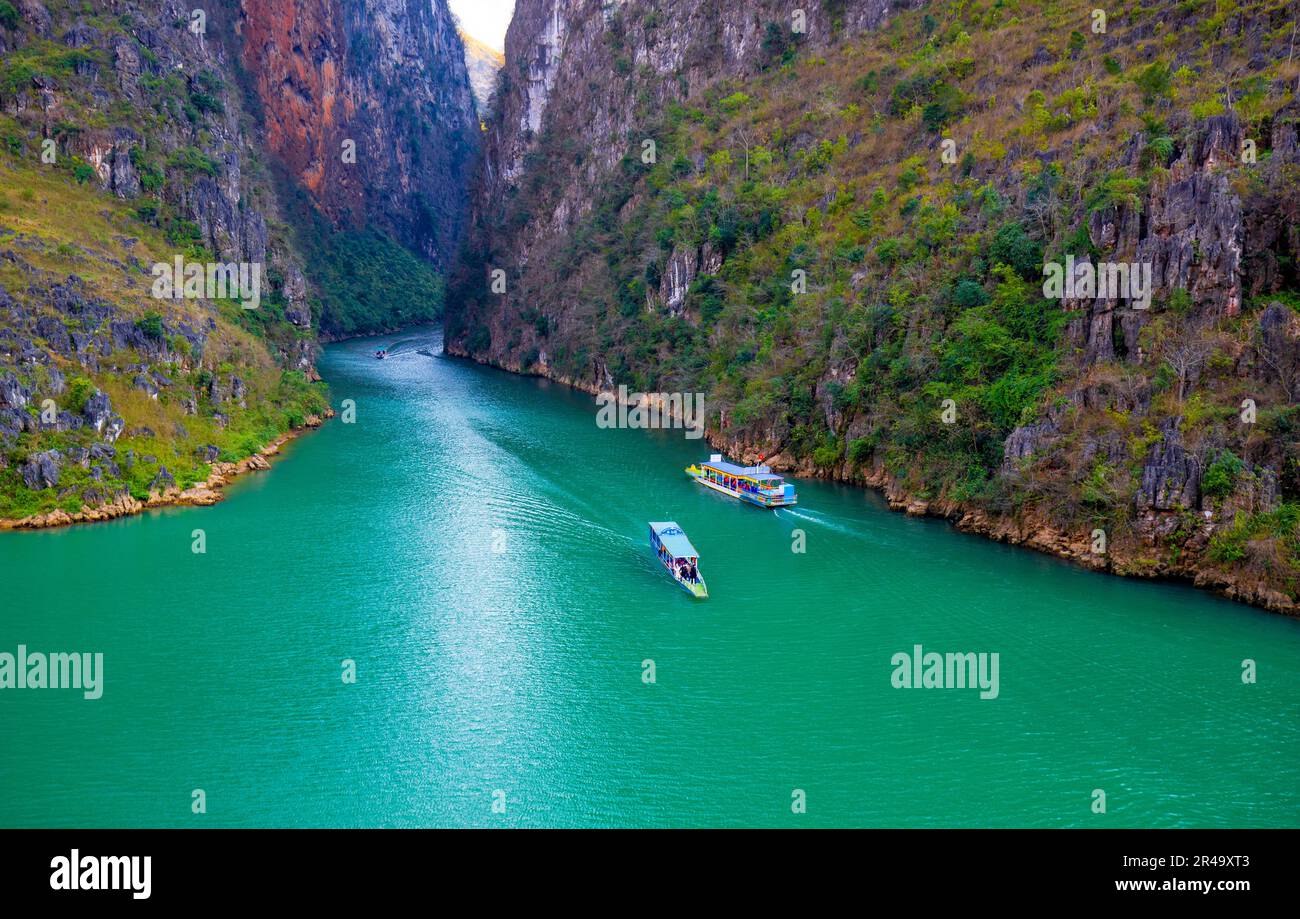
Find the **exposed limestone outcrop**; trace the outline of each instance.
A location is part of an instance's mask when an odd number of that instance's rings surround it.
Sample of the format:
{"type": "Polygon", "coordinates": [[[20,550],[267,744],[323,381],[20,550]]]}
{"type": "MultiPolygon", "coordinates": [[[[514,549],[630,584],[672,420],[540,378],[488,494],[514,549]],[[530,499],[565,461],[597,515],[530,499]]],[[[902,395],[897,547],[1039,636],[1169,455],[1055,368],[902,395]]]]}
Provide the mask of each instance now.
{"type": "Polygon", "coordinates": [[[1161,440],[1152,447],[1142,468],[1139,485],[1135,498],[1136,509],[1140,512],[1149,510],[1178,511],[1197,508],[1199,504],[1202,468],[1199,459],[1183,447],[1176,425],[1165,426],[1161,440]]]}
{"type": "MultiPolygon", "coordinates": [[[[270,458],[278,454],[283,446],[297,436],[321,426],[323,419],[317,416],[309,416],[302,427],[279,438],[252,455],[233,463],[212,463],[208,479],[182,491],[165,468],[160,469],[149,486],[148,499],[141,501],[124,492],[105,497],[103,502],[94,506],[85,506],[74,514],[62,509],[17,520],[0,519],[0,529],[40,529],[58,527],[79,523],[99,522],[137,514],[152,508],[171,506],[209,506],[224,499],[223,489],[237,477],[253,471],[263,471],[271,468],[270,458]]],[[[53,470],[57,481],[57,467],[63,457],[43,457],[35,474],[46,475],[53,470]]],[[[112,457],[111,448],[105,448],[100,457],[112,457]]],[[[332,418],[335,414],[330,410],[325,417],[332,418]]]]}
{"type": "Polygon", "coordinates": [[[468,172],[479,134],[462,44],[445,1],[370,0],[354,3],[326,0],[239,0],[242,65],[251,73],[264,112],[266,145],[283,159],[292,173],[337,222],[359,227],[371,224],[387,227],[401,240],[441,265],[448,264],[460,239],[466,203],[468,172]]]}

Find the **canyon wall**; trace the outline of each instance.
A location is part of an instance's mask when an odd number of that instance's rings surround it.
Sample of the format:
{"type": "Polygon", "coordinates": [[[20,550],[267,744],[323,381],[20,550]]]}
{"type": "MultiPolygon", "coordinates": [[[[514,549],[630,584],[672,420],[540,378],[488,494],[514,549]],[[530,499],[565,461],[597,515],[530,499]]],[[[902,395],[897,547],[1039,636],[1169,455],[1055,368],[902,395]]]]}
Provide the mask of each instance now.
{"type": "Polygon", "coordinates": [[[449,262],[459,242],[467,200],[468,172],[476,146],[478,130],[462,44],[445,0],[366,0],[354,3],[323,0],[240,0],[238,31],[242,46],[241,58],[261,105],[265,145],[287,163],[294,176],[337,223],[384,226],[404,243],[443,267],[449,262]]]}
{"type": "MultiPolygon", "coordinates": [[[[535,247],[547,247],[591,208],[597,188],[632,147],[638,146],[663,109],[674,102],[696,101],[720,81],[751,76],[779,55],[768,35],[771,27],[791,28],[793,6],[776,0],[727,3],[722,0],[685,0],[671,4],[629,0],[519,0],[506,36],[504,65],[485,138],[483,159],[473,190],[474,246],[518,253],[512,261],[521,272],[535,247]],[[548,161],[546,179],[556,193],[547,202],[549,209],[514,227],[502,223],[508,201],[517,196],[522,180],[542,181],[540,176],[525,176],[525,163],[545,134],[582,154],[581,159],[548,161]]],[[[877,28],[895,10],[915,5],[916,0],[849,0],[836,4],[807,4],[803,21],[808,48],[824,47],[844,32],[877,28]],[[836,19],[827,11],[838,5],[836,19]]]]}
{"type": "Polygon", "coordinates": [[[769,3],[523,0],[517,7],[473,197],[473,223],[446,327],[451,352],[595,390],[704,391],[709,401],[709,438],[738,457],[811,474],[887,487],[896,506],[968,520],[970,528],[1070,555],[1084,545],[1091,565],[1129,574],[1186,576],[1275,609],[1295,610],[1300,593],[1300,261],[1300,75],[1292,4],[1250,0],[1227,10],[1196,2],[1114,11],[1099,23],[1090,4],[811,3],[800,21],[789,5],[769,3]],[[1150,287],[1049,293],[1044,272],[1070,263],[1080,276],[1121,266],[1150,274],[1150,287]]]}
{"type": "Polygon", "coordinates": [[[241,469],[294,430],[315,425],[330,409],[313,367],[321,336],[360,334],[438,317],[444,288],[435,267],[446,265],[458,245],[466,202],[466,170],[479,133],[459,39],[444,0],[217,2],[198,8],[172,0],[21,0],[0,17],[0,519],[53,522],[102,518],[172,501],[224,470],[241,469]],[[175,298],[158,294],[155,269],[177,262],[209,273],[220,263],[259,280],[253,301],[208,287],[175,298]]]}

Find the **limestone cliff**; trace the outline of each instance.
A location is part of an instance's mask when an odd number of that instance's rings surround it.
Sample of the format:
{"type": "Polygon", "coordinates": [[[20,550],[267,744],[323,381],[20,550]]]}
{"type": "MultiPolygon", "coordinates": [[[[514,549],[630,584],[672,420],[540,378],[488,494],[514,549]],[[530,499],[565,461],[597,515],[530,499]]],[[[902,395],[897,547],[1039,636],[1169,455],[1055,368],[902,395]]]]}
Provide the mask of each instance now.
{"type": "Polygon", "coordinates": [[[512,369],[558,378],[590,390],[704,391],[711,439],[737,455],[812,474],[888,486],[897,506],[964,519],[970,528],[1067,554],[1084,545],[1092,565],[1129,574],[1182,575],[1278,610],[1300,603],[1300,321],[1300,179],[1294,3],[1247,0],[1228,9],[1194,1],[1096,13],[1092,3],[835,2],[792,7],[768,2],[523,0],[518,4],[473,199],[473,224],[448,323],[450,350],[512,369]],[[1117,285],[1054,294],[1043,280],[1067,263],[1080,275],[1150,277],[1146,293],[1117,285]]]}
{"type": "Polygon", "coordinates": [[[504,54],[462,32],[461,38],[465,48],[466,64],[478,111],[485,114],[488,110],[492,94],[495,88],[497,75],[504,63],[504,54]]]}
{"type": "MultiPolygon", "coordinates": [[[[480,221],[478,244],[506,240],[528,252],[535,242],[565,231],[590,205],[593,191],[634,145],[639,156],[641,137],[656,113],[675,102],[699,101],[707,90],[723,80],[752,75],[781,53],[770,38],[773,26],[788,34],[795,6],[775,0],[757,0],[738,4],[712,0],[654,3],[643,0],[519,0],[506,35],[504,72],[496,108],[488,128],[481,175],[475,189],[474,211],[480,221]],[[547,163],[560,169],[546,176],[555,189],[554,212],[500,234],[499,215],[523,176],[526,158],[545,135],[584,155],[570,163],[547,163]]],[[[802,17],[801,47],[820,48],[844,32],[876,28],[896,10],[915,4],[913,0],[848,0],[834,4],[809,4],[802,17]]]]}
{"type": "Polygon", "coordinates": [[[477,143],[477,126],[462,44],[445,0],[366,0],[350,4],[335,0],[240,0],[239,28],[243,62],[261,102],[265,145],[283,159],[319,205],[341,224],[386,226],[404,243],[444,266],[458,246],[466,203],[467,170],[477,143]]]}
{"type": "Polygon", "coordinates": [[[318,335],[354,334],[438,316],[443,288],[431,261],[445,262],[457,244],[465,201],[463,170],[477,133],[461,48],[444,2],[217,2],[197,8],[171,0],[105,0],[95,3],[23,0],[0,16],[0,517],[51,523],[101,519],[184,497],[328,412],[327,396],[314,371],[318,335]],[[179,261],[208,270],[228,266],[260,280],[253,302],[213,289],[168,299],[155,288],[155,268],[179,261]],[[355,160],[342,144],[355,140],[355,160]]]}

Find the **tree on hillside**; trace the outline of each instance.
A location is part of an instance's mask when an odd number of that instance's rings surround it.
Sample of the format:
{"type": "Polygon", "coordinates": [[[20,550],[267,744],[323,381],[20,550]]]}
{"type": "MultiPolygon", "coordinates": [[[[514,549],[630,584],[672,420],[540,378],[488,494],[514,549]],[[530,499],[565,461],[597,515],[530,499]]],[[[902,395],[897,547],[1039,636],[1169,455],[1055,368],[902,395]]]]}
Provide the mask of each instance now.
{"type": "Polygon", "coordinates": [[[1214,351],[1213,343],[1193,333],[1186,336],[1177,336],[1176,342],[1164,348],[1163,361],[1174,374],[1177,381],[1177,400],[1180,406],[1185,398],[1188,389],[1214,351]]]}

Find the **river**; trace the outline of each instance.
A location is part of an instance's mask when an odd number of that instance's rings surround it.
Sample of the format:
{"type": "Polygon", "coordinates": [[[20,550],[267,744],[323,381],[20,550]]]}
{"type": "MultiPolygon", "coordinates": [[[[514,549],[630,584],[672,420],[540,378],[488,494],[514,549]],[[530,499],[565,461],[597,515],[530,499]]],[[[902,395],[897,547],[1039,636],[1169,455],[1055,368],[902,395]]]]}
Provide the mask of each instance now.
{"type": "Polygon", "coordinates": [[[442,356],[437,330],[413,330],[382,363],[372,351],[393,338],[332,344],[319,363],[336,404],[355,400],[355,424],[338,419],[289,445],[272,470],[239,480],[223,503],[53,531],[0,533],[0,578],[6,586],[0,650],[103,652],[103,698],[62,690],[0,690],[0,826],[1295,826],[1300,819],[1300,623],[1177,585],[1114,578],[889,511],[875,493],[800,479],[798,509],[769,512],[743,505],[691,483],[681,470],[710,451],[679,431],[601,430],[589,395],[442,356]],[[981,699],[978,689],[895,689],[893,655],[924,651],[998,653],[998,697],[981,699]],[[697,602],[668,579],[645,546],[647,520],[676,519],[700,551],[711,598],[697,602]],[[1242,682],[1243,660],[1256,661],[1257,682],[1242,682]],[[206,553],[192,552],[194,529],[204,530],[206,553]],[[1095,789],[1105,791],[1106,813],[1093,813],[1095,789]],[[355,662],[356,682],[343,681],[344,660],[355,662]],[[207,812],[192,813],[197,789],[207,812]]]}

